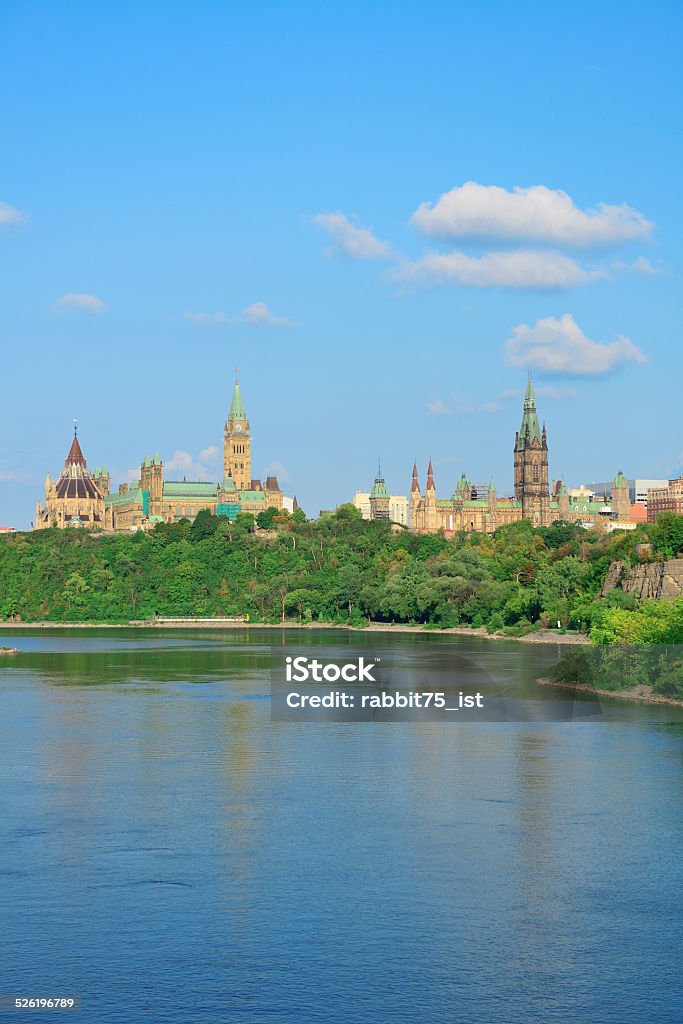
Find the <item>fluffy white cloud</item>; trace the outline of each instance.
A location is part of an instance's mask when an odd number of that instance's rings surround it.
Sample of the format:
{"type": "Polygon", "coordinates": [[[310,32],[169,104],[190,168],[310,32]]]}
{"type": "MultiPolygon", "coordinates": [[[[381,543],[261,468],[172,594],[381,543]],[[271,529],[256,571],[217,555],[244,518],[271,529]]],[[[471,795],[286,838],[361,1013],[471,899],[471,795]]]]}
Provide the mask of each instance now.
{"type": "Polygon", "coordinates": [[[428,284],[452,283],[456,285],[476,287],[499,287],[529,289],[559,289],[584,284],[601,277],[607,276],[605,270],[584,268],[570,258],[559,253],[528,250],[494,252],[478,257],[470,256],[460,252],[443,253],[429,252],[416,261],[402,263],[391,275],[395,280],[428,284]]]}
{"type": "MultiPolygon", "coordinates": [[[[177,473],[178,477],[186,478],[192,480],[199,480],[208,481],[212,479],[212,474],[209,468],[204,465],[201,460],[201,453],[196,461],[191,454],[182,450],[176,450],[172,458],[164,462],[164,476],[169,479],[173,479],[168,475],[172,472],[177,473]]],[[[205,448],[203,452],[208,451],[205,448]]]]}
{"type": "Polygon", "coordinates": [[[97,315],[106,312],[108,308],[104,301],[93,295],[87,294],[67,293],[58,300],[57,305],[59,309],[70,312],[86,312],[92,315],[97,315]]]}
{"type": "Polygon", "coordinates": [[[508,364],[519,367],[529,367],[556,374],[583,375],[600,375],[608,372],[624,362],[642,363],[646,361],[645,354],[628,338],[620,335],[611,343],[595,342],[587,337],[568,312],[560,318],[550,317],[538,320],[534,326],[521,325],[513,329],[513,333],[504,346],[504,355],[508,364]]]}
{"type": "Polygon", "coordinates": [[[297,322],[291,319],[273,314],[265,302],[256,302],[246,307],[238,316],[232,317],[223,312],[210,313],[186,311],[183,315],[185,319],[201,326],[209,327],[220,325],[228,325],[247,324],[251,326],[267,326],[290,327],[298,326],[297,322]]]}
{"type": "Polygon", "coordinates": [[[345,214],[338,212],[317,214],[312,218],[312,222],[326,233],[332,240],[333,244],[332,248],[339,251],[354,260],[389,260],[392,256],[392,250],[389,244],[378,239],[370,229],[353,223],[345,214]]]}
{"type": "Polygon", "coordinates": [[[451,411],[441,399],[437,398],[428,403],[427,410],[430,415],[450,415],[451,411]]]}
{"type": "Polygon", "coordinates": [[[5,226],[16,225],[22,223],[25,219],[22,213],[16,208],[9,204],[4,202],[0,202],[0,227],[5,226]]]}
{"type": "Polygon", "coordinates": [[[411,217],[411,223],[424,235],[447,239],[490,239],[570,246],[601,246],[645,239],[651,234],[653,226],[642,213],[625,204],[617,205],[598,204],[597,208],[583,210],[577,207],[567,193],[540,185],[525,188],[515,187],[511,192],[499,186],[487,186],[470,181],[445,193],[433,204],[429,202],[422,203],[411,217]]]}

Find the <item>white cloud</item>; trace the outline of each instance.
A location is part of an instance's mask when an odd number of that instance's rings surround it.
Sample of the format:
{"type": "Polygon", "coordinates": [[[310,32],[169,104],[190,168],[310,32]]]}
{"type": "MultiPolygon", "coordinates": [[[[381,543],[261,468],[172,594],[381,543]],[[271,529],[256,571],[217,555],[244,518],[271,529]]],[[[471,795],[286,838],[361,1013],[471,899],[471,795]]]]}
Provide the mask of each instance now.
{"type": "Polygon", "coordinates": [[[239,319],[243,322],[255,326],[272,326],[293,327],[297,325],[295,321],[285,317],[277,316],[271,312],[265,302],[256,302],[246,307],[243,311],[239,319]]]}
{"type": "Polygon", "coordinates": [[[211,445],[199,452],[198,459],[201,463],[214,461],[217,457],[220,451],[217,445],[211,445]]]}
{"type": "Polygon", "coordinates": [[[247,324],[251,326],[267,326],[290,327],[298,326],[297,321],[281,316],[277,316],[271,312],[265,302],[255,302],[244,309],[238,316],[232,317],[222,311],[210,313],[186,311],[183,315],[185,319],[198,325],[208,327],[220,325],[230,325],[247,324]]]}
{"type": "Polygon", "coordinates": [[[25,219],[22,213],[16,207],[4,202],[0,202],[0,227],[15,225],[23,223],[25,219]]]}
{"type": "Polygon", "coordinates": [[[411,222],[423,235],[448,239],[490,239],[570,246],[599,246],[645,239],[651,235],[653,225],[642,213],[627,205],[609,205],[601,203],[594,209],[579,210],[567,193],[538,185],[525,188],[515,187],[511,192],[499,186],[487,186],[470,181],[443,194],[434,204],[423,202],[411,217],[411,222]]]}
{"type": "Polygon", "coordinates": [[[284,465],[278,461],[274,461],[269,464],[266,469],[266,475],[273,475],[277,476],[279,483],[287,483],[291,482],[292,478],[284,465]]]}
{"type": "Polygon", "coordinates": [[[492,252],[479,257],[472,257],[460,252],[441,253],[429,252],[416,261],[403,263],[391,275],[395,280],[420,283],[428,285],[449,283],[457,285],[475,287],[500,287],[526,289],[559,289],[587,283],[597,278],[608,276],[603,269],[585,269],[571,259],[559,253],[524,250],[509,252],[492,252]]]}
{"type": "Polygon", "coordinates": [[[627,337],[619,336],[611,343],[595,342],[588,338],[576,323],[571,315],[567,313],[560,318],[550,317],[538,320],[534,326],[521,325],[513,329],[513,333],[504,346],[504,353],[507,363],[514,366],[534,368],[551,373],[577,375],[599,375],[609,372],[624,362],[644,363],[646,358],[642,351],[627,337]]]}
{"type": "Polygon", "coordinates": [[[342,212],[317,214],[312,219],[313,223],[327,233],[334,243],[332,248],[339,251],[354,260],[388,260],[392,258],[392,250],[389,244],[378,239],[370,229],[355,224],[342,212]]]}
{"type": "Polygon", "coordinates": [[[93,295],[82,293],[68,293],[61,297],[57,303],[58,308],[70,312],[86,312],[92,315],[98,315],[104,313],[108,308],[104,301],[93,295]]]}
{"type": "MultiPolygon", "coordinates": [[[[164,477],[168,479],[174,479],[168,475],[174,471],[178,477],[193,480],[211,481],[212,477],[211,470],[202,463],[201,458],[201,453],[196,461],[191,454],[182,450],[176,450],[172,458],[164,462],[164,477]]],[[[208,451],[205,448],[203,452],[208,451]]]]}
{"type": "Polygon", "coordinates": [[[451,411],[441,399],[437,398],[428,403],[427,410],[430,415],[450,415],[451,411]]]}

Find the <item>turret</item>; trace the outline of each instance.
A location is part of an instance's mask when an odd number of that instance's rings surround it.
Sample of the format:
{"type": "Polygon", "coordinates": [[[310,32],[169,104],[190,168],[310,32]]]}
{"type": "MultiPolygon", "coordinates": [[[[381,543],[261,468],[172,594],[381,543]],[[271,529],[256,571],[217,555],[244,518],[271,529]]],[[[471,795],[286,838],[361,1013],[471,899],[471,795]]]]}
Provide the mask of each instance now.
{"type": "Polygon", "coordinates": [[[383,520],[388,521],[390,517],[390,498],[381,470],[381,463],[378,462],[378,469],[370,495],[370,520],[383,520]]]}

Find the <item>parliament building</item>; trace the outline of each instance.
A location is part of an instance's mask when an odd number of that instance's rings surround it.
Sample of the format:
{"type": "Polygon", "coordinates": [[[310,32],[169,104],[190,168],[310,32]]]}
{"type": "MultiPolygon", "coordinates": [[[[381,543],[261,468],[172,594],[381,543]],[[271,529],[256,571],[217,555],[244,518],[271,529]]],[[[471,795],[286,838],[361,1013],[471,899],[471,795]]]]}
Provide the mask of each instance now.
{"type": "Polygon", "coordinates": [[[121,484],[115,493],[110,492],[110,479],[106,468],[88,470],[76,431],[62,470],[54,482],[48,474],[45,484],[45,500],[36,506],[35,528],[60,527],[81,527],[114,531],[149,529],[159,522],[174,522],[184,518],[193,519],[201,509],[233,519],[240,512],[257,513],[271,507],[281,511],[283,507],[283,495],[276,476],[268,475],[264,482],[251,476],[251,434],[241,395],[239,382],[236,375],[228,417],[224,426],[223,480],[219,482],[165,480],[163,462],[158,454],[143,459],[138,480],[131,484],[121,484]]]}
{"type": "Polygon", "coordinates": [[[417,467],[414,463],[409,504],[409,525],[414,530],[431,533],[443,531],[447,534],[460,531],[477,531],[492,534],[499,526],[529,518],[536,526],[546,526],[557,520],[571,521],[589,524],[602,520],[628,521],[632,517],[628,482],[620,471],[613,481],[610,500],[595,501],[577,500],[570,497],[563,481],[558,481],[550,492],[548,470],[548,447],[546,427],[539,424],[533,383],[529,377],[524,399],[521,426],[515,437],[514,450],[514,497],[498,497],[493,479],[487,486],[473,484],[462,474],[451,497],[444,499],[437,498],[432,461],[428,464],[425,492],[421,491],[417,467]]]}

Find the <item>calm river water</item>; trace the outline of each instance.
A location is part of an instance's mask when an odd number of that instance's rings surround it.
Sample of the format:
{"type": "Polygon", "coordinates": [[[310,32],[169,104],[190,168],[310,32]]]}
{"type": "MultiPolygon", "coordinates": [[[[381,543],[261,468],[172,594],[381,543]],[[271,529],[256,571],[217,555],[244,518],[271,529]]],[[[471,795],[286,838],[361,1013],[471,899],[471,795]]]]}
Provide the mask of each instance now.
{"type": "MultiPolygon", "coordinates": [[[[0,660],[0,995],[80,995],[84,1023],[117,1021],[368,1024],[679,1024],[683,1015],[681,956],[683,932],[683,709],[585,698],[582,715],[555,722],[299,723],[270,721],[270,646],[288,644],[294,653],[327,650],[392,658],[404,666],[467,657],[480,690],[551,701],[559,695],[532,683],[559,655],[557,648],[447,636],[260,631],[3,630],[0,643],[17,645],[21,654],[0,660]]],[[[8,1020],[65,1020],[65,1014],[14,1014],[8,1020]]]]}

